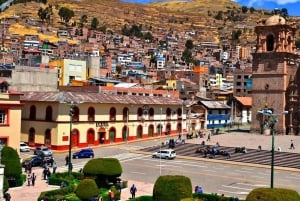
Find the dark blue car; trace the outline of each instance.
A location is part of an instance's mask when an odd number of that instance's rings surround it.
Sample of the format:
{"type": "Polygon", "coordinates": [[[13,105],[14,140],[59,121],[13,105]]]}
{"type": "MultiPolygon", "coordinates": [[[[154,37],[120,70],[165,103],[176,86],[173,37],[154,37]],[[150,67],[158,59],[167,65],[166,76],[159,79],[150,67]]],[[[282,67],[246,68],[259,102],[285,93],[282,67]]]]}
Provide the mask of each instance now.
{"type": "Polygon", "coordinates": [[[82,158],[94,158],[94,154],[93,149],[88,148],[86,149],[81,149],[80,151],[73,153],[73,159],[82,158]]]}

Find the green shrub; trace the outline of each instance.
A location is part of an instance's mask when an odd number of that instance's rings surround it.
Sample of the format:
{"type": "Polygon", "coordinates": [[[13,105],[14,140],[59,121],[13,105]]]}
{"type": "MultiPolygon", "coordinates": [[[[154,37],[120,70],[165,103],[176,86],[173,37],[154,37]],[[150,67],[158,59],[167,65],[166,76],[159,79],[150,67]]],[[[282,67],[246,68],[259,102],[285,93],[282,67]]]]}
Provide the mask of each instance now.
{"type": "Polygon", "coordinates": [[[296,191],[288,189],[276,188],[273,189],[269,188],[259,188],[252,190],[248,195],[245,201],[258,201],[256,200],[263,201],[300,201],[300,196],[296,191]]]}
{"type": "Polygon", "coordinates": [[[153,201],[179,201],[184,198],[192,198],[192,187],[191,180],[187,177],[179,175],[163,175],[165,176],[160,176],[156,181],[154,185],[153,192],[153,201]]]}
{"type": "Polygon", "coordinates": [[[122,172],[122,168],[120,163],[118,159],[112,158],[96,158],[98,159],[93,159],[89,160],[87,164],[84,166],[83,171],[84,176],[88,178],[95,179],[96,183],[99,188],[103,187],[108,188],[110,188],[112,184],[116,183],[117,178],[121,176],[122,172]]]}
{"type": "Polygon", "coordinates": [[[224,197],[216,194],[212,194],[200,193],[194,193],[193,196],[193,198],[198,198],[202,200],[217,201],[234,201],[232,200],[228,197],[224,197]]]}
{"type": "Polygon", "coordinates": [[[39,201],[45,199],[46,196],[49,200],[49,201],[54,200],[54,201],[57,200],[58,197],[61,197],[69,194],[74,192],[74,188],[71,184],[70,186],[66,186],[68,187],[53,190],[44,192],[41,193],[38,199],[39,201]]]}
{"type": "Polygon", "coordinates": [[[152,196],[148,195],[150,196],[141,196],[134,199],[130,199],[130,201],[153,201],[152,196]]]}
{"type": "Polygon", "coordinates": [[[84,179],[80,181],[80,183],[77,188],[75,193],[80,199],[85,200],[89,200],[91,197],[96,196],[97,196],[99,192],[98,193],[98,188],[94,180],[90,179],[84,179]]]}
{"type": "Polygon", "coordinates": [[[185,198],[180,200],[181,201],[203,201],[197,198],[185,198]]]}
{"type": "Polygon", "coordinates": [[[22,173],[22,169],[20,161],[19,156],[16,150],[11,147],[7,146],[4,146],[1,153],[1,162],[4,166],[5,164],[4,174],[8,181],[9,185],[9,187],[21,186],[23,184],[20,179],[22,173]]]}
{"type": "Polygon", "coordinates": [[[92,159],[87,162],[83,169],[83,172],[85,176],[94,175],[102,175],[113,176],[117,177],[121,176],[122,172],[122,168],[120,163],[118,159],[114,158],[95,158],[97,159],[92,159]]]}

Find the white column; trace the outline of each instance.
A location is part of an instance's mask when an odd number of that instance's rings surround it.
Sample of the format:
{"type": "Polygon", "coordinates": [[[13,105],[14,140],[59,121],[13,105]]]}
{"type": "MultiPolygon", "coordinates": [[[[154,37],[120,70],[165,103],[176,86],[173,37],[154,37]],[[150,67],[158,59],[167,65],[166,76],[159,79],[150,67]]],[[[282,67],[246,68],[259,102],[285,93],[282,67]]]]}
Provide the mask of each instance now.
{"type": "Polygon", "coordinates": [[[4,200],[3,196],[3,192],[4,178],[4,171],[5,165],[1,164],[0,165],[0,201],[4,200]]]}

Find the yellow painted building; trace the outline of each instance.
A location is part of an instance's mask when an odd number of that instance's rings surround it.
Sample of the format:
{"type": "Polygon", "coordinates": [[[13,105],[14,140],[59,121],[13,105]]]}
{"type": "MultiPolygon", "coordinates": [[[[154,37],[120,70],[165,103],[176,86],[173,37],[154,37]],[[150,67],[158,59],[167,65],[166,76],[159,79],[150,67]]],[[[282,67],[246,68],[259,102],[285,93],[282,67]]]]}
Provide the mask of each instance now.
{"type": "MultiPolygon", "coordinates": [[[[9,91],[3,92],[0,91],[0,143],[14,148],[19,151],[20,149],[19,145],[20,147],[19,141],[20,143],[21,123],[21,116],[22,106],[23,106],[20,102],[20,98],[21,94],[18,92],[9,91]]],[[[2,82],[0,85],[4,84],[2,82]]]]}
{"type": "Polygon", "coordinates": [[[87,74],[87,68],[86,61],[82,60],[66,59],[61,59],[63,60],[58,60],[50,62],[49,65],[55,67],[59,68],[59,86],[66,86],[71,84],[73,80],[74,81],[83,81],[87,80],[88,75],[87,74]]]}
{"type": "Polygon", "coordinates": [[[69,146],[71,132],[71,141],[72,147],[91,147],[109,143],[122,142],[145,138],[149,138],[162,135],[178,135],[178,133],[184,132],[186,127],[186,116],[183,109],[182,101],[178,98],[146,96],[120,95],[80,92],[25,92],[21,99],[24,106],[22,116],[21,140],[27,142],[32,146],[45,145],[55,150],[67,150],[69,146]],[[73,116],[69,116],[72,107],[73,116]]]}

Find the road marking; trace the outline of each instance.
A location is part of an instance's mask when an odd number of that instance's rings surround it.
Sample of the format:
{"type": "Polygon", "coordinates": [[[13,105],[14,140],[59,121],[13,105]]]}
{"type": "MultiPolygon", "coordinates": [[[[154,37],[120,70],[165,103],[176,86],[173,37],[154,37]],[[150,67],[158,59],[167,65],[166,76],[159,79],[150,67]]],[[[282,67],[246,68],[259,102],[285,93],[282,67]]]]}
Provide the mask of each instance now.
{"type": "Polygon", "coordinates": [[[217,191],[228,193],[242,195],[246,195],[250,193],[248,192],[239,192],[224,190],[220,189],[217,191]]]}
{"type": "Polygon", "coordinates": [[[239,170],[234,170],[237,172],[246,173],[250,173],[254,171],[239,170]]]}
{"type": "Polygon", "coordinates": [[[248,186],[261,187],[268,187],[268,185],[262,184],[257,184],[243,183],[237,183],[235,184],[248,186]]]}
{"type": "Polygon", "coordinates": [[[222,185],[222,186],[227,188],[238,189],[251,191],[253,189],[239,187],[234,186],[222,185]]]}
{"type": "Polygon", "coordinates": [[[138,174],[145,175],[145,173],[139,172],[133,172],[131,173],[138,174]]]}

